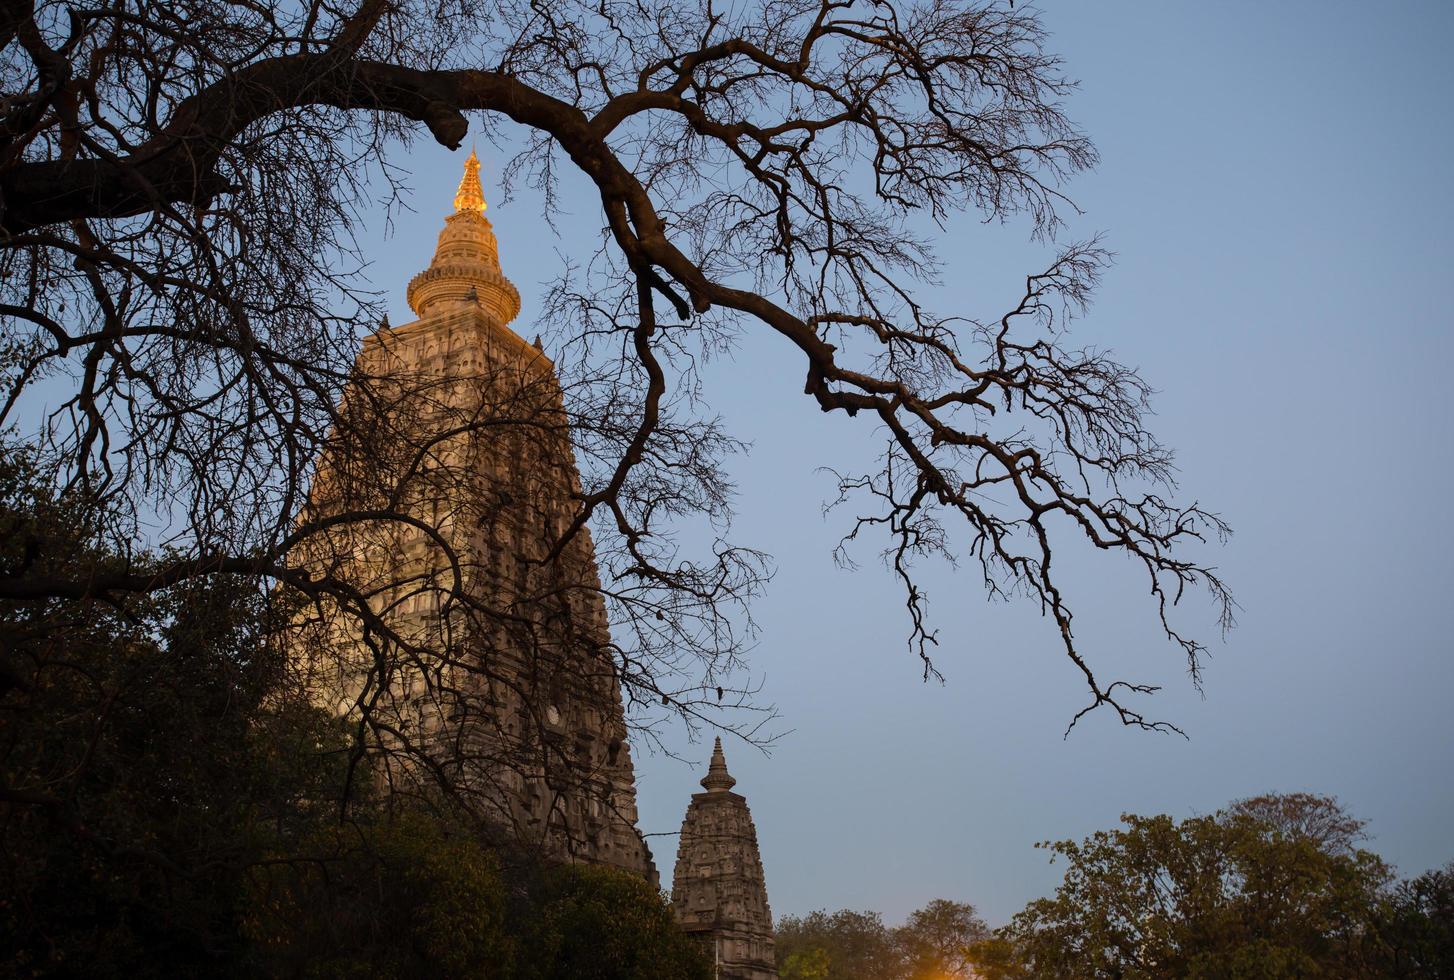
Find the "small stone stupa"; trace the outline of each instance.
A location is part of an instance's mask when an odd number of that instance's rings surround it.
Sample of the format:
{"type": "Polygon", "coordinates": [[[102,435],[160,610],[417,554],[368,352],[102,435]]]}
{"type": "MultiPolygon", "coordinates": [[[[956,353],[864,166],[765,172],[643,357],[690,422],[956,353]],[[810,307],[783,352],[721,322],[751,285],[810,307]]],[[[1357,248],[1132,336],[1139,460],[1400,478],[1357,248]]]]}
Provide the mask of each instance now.
{"type": "Polygon", "coordinates": [[[775,966],[772,924],[755,826],[744,796],[731,791],[737,782],[728,772],[720,738],[716,740],[708,774],[700,781],[706,792],[693,794],[683,821],[673,881],[672,900],[681,928],[709,945],[719,980],[767,980],[779,976],[775,966]]]}

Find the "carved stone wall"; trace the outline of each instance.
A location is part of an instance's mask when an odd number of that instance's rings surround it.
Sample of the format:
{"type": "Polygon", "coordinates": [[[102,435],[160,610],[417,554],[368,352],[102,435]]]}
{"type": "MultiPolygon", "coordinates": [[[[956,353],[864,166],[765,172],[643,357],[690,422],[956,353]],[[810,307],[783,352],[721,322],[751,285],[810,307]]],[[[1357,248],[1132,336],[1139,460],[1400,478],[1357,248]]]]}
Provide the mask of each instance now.
{"type": "Polygon", "coordinates": [[[771,915],[755,827],[744,796],[730,791],[736,782],[728,773],[720,739],[716,741],[708,774],[700,782],[707,791],[693,795],[683,821],[673,881],[672,900],[676,916],[683,929],[708,944],[721,980],[768,980],[776,976],[771,915]]]}
{"type": "Polygon", "coordinates": [[[385,324],[364,342],[331,439],[317,466],[303,523],[351,515],[328,530],[310,534],[290,560],[345,581],[353,597],[325,597],[299,614],[291,640],[293,661],[316,703],[364,722],[378,778],[396,792],[436,792],[442,786],[466,801],[510,842],[537,847],[551,857],[614,865],[657,879],[649,850],[637,829],[634,774],[590,531],[567,536],[581,487],[559,385],[550,359],[507,327],[520,308],[518,293],[502,273],[472,154],[432,265],[409,284],[409,301],[420,319],[395,328],[385,324]],[[339,608],[350,602],[367,609],[362,619],[339,608]]]}

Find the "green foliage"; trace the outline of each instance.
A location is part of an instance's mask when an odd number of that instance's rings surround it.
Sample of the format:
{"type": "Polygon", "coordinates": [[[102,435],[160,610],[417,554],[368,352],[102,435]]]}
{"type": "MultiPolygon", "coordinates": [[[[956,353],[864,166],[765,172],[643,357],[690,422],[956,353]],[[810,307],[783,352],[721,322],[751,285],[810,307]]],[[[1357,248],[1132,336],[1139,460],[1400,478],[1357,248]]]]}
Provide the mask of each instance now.
{"type": "Polygon", "coordinates": [[[892,931],[884,925],[878,913],[843,910],[832,913],[820,910],[801,917],[784,916],[777,924],[775,935],[775,953],[781,971],[796,959],[797,964],[816,964],[826,962],[826,968],[817,975],[828,980],[893,980],[901,975],[902,957],[893,939],[892,931]]]}
{"type": "Polygon", "coordinates": [[[1124,829],[1095,834],[1085,840],[1042,844],[1068,863],[1064,881],[1054,897],[1033,901],[1005,928],[971,946],[970,956],[982,980],[1045,980],[1049,978],[1232,978],[1454,978],[1454,864],[1389,888],[1390,870],[1374,855],[1357,847],[1365,826],[1330,797],[1297,793],[1265,795],[1235,802],[1217,814],[1178,822],[1167,816],[1124,816],[1124,829]]]}
{"type": "MultiPolygon", "coordinates": [[[[384,810],[355,779],[346,820],[341,817],[350,742],[340,723],[291,692],[284,664],[268,637],[288,615],[260,583],[242,578],[204,577],[145,595],[0,603],[0,947],[0,976],[176,977],[280,976],[631,980],[703,980],[711,974],[703,953],[677,929],[663,895],[635,876],[591,867],[508,873],[475,835],[439,816],[384,810]]],[[[0,576],[86,578],[89,570],[122,570],[145,576],[158,562],[107,545],[105,509],[81,497],[54,493],[30,454],[0,446],[0,576]]]]}
{"type": "Polygon", "coordinates": [[[780,974],[787,980],[934,980],[971,976],[970,946],[989,933],[971,905],[938,899],[911,914],[906,924],[897,928],[886,927],[877,913],[846,910],[833,913],[818,911],[802,917],[784,917],[776,930],[775,945],[780,974]]]}
{"type": "Polygon", "coordinates": [[[988,977],[1087,978],[1220,978],[1369,977],[1386,975],[1373,921],[1391,874],[1374,854],[1289,829],[1289,823],[1259,818],[1236,806],[1216,815],[1176,821],[1166,816],[1123,816],[1124,829],[1096,833],[1082,842],[1066,841],[1045,845],[1068,866],[1057,895],[1030,903],[994,941],[975,948],[988,977]]]}
{"type": "MultiPolygon", "coordinates": [[[[324,764],[328,721],[308,709],[267,700],[280,666],[262,639],[267,623],[266,596],[249,582],[202,577],[143,598],[102,596],[80,601],[17,601],[0,604],[0,785],[6,805],[4,842],[0,849],[0,945],[14,953],[0,968],[21,975],[82,970],[89,976],[169,976],[185,972],[223,973],[240,955],[233,910],[240,892],[240,869],[262,840],[288,825],[298,797],[319,781],[308,766],[324,764]],[[290,772],[275,765],[283,739],[311,747],[290,772]]],[[[28,452],[9,451],[0,464],[0,574],[15,578],[122,568],[145,576],[152,560],[106,547],[104,511],[81,497],[54,494],[28,452]]]]}
{"type": "Polygon", "coordinates": [[[408,978],[423,976],[486,980],[708,980],[712,971],[703,951],[679,930],[663,895],[640,877],[615,869],[579,866],[502,868],[497,856],[470,834],[450,833],[436,818],[404,813],[375,825],[357,824],[314,836],[308,858],[280,861],[255,871],[247,897],[245,929],[255,968],[267,975],[339,980],[408,978]]]}
{"type": "Polygon", "coordinates": [[[495,856],[470,835],[447,835],[438,822],[407,812],[378,824],[331,827],[314,835],[300,854],[255,868],[250,878],[242,933],[250,942],[254,964],[268,975],[349,980],[356,977],[389,980],[423,976],[485,979],[510,976],[515,951],[506,926],[507,891],[495,856]]]}
{"type": "Polygon", "coordinates": [[[1454,861],[1443,868],[1432,870],[1411,880],[1400,883],[1378,913],[1378,933],[1385,946],[1390,975],[1418,980],[1449,980],[1454,977],[1454,861]]]}
{"type": "Polygon", "coordinates": [[[806,949],[799,949],[784,958],[780,971],[780,980],[827,980],[830,976],[830,960],[827,950],[815,947],[806,949]]]}
{"type": "MultiPolygon", "coordinates": [[[[20,952],[14,966],[29,970],[84,962],[89,976],[164,976],[191,969],[219,970],[239,954],[233,914],[243,869],[267,843],[315,817],[301,804],[332,791],[326,746],[340,739],[330,720],[299,706],[264,706],[255,672],[217,644],[201,642],[196,626],[181,616],[152,622],[163,644],[111,631],[103,624],[67,624],[57,634],[66,654],[31,671],[23,695],[8,700],[18,714],[7,717],[4,738],[5,781],[25,801],[10,811],[0,861],[10,892],[0,909],[0,943],[20,952]]],[[[229,625],[230,599],[192,589],[190,612],[210,616],[219,629],[229,625]]]]}
{"type": "Polygon", "coordinates": [[[1002,935],[994,935],[972,944],[969,953],[979,980],[1028,980],[1033,976],[1019,946],[1002,931],[1002,935]]]}
{"type": "Polygon", "coordinates": [[[987,937],[989,930],[970,905],[937,898],[911,914],[906,924],[895,931],[895,938],[904,956],[909,980],[943,980],[950,977],[969,977],[972,965],[970,950],[972,944],[987,937]]]}
{"type": "Polygon", "coordinates": [[[702,948],[678,928],[664,896],[639,877],[620,870],[587,866],[567,866],[549,869],[537,881],[519,929],[523,945],[518,980],[553,980],[559,978],[594,980],[709,980],[712,967],[702,948]]]}

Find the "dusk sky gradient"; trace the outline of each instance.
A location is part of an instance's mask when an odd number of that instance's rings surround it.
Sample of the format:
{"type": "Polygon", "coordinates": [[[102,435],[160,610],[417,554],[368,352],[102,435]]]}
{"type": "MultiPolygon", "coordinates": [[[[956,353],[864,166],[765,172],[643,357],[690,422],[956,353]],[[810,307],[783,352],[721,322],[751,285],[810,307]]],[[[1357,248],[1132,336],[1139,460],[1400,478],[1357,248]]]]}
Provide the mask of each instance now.
{"type": "MultiPolygon", "coordinates": [[[[1154,432],[1177,450],[1182,495],[1226,516],[1237,532],[1227,547],[1200,553],[1218,566],[1240,602],[1239,626],[1221,643],[1210,606],[1194,596],[1180,621],[1212,641],[1203,697],[1191,685],[1178,652],[1159,636],[1144,580],[1127,561],[1073,546],[1058,556],[1082,644],[1102,673],[1165,686],[1139,706],[1186,729],[1189,739],[1125,729],[1103,711],[1061,736],[1087,695],[1050,622],[1028,603],[987,603],[976,570],[924,566],[946,683],[925,683],[907,647],[902,595],[867,546],[857,572],[835,568],[830,553],[849,515],[820,513],[834,486],[818,467],[864,464],[879,444],[865,420],[823,415],[802,393],[803,366],[785,342],[758,330],[706,372],[710,403],[754,449],[731,468],[740,493],[735,541],[771,551],[779,573],[754,611],[762,631],[751,661],[785,733],[768,754],[728,742],[727,761],[755,815],[774,915],[847,907],[879,910],[892,923],[936,896],[971,902],[995,925],[1058,884],[1060,873],[1033,844],[1114,827],[1121,812],[1205,814],[1236,798],[1273,790],[1333,794],[1369,823],[1372,847],[1409,876],[1454,858],[1454,652],[1451,648],[1454,443],[1448,376],[1454,353],[1454,58],[1454,6],[1446,2],[1041,3],[1054,49],[1083,84],[1067,106],[1101,151],[1102,164],[1067,187],[1080,208],[1063,241],[1104,231],[1117,260],[1072,342],[1110,348],[1158,388],[1154,432]]],[[[531,337],[542,283],[560,270],[561,255],[586,260],[601,218],[582,182],[568,176],[559,237],[541,222],[539,201],[523,188],[505,202],[494,182],[510,148],[479,144],[503,266],[526,300],[517,330],[531,337]]],[[[1051,248],[1030,243],[1024,228],[964,216],[938,234],[947,285],[929,294],[936,310],[991,317],[1013,302],[1024,275],[1049,263],[1051,248]]],[[[387,235],[381,219],[364,239],[373,285],[388,292],[395,324],[409,319],[403,286],[428,260],[464,157],[422,140],[400,158],[415,192],[387,235]]],[[[637,758],[642,829],[675,832],[710,751],[710,739],[675,746],[697,766],[640,751],[637,758]]],[[[659,868],[669,882],[675,838],[653,837],[659,868]]]]}

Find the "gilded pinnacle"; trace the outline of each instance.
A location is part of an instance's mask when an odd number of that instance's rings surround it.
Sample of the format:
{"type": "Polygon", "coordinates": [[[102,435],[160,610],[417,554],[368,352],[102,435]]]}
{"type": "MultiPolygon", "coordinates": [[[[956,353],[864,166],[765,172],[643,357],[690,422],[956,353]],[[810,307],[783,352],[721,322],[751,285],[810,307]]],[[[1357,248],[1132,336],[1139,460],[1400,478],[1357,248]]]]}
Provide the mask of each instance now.
{"type": "Polygon", "coordinates": [[[465,169],[454,199],[454,204],[457,213],[472,211],[482,213],[487,209],[480,178],[480,163],[473,148],[465,163],[465,169]]]}
{"type": "Polygon", "coordinates": [[[465,306],[480,308],[504,327],[520,312],[519,293],[504,275],[500,267],[497,241],[488,218],[480,176],[480,162],[473,149],[465,162],[464,174],[454,198],[455,212],[446,217],[430,267],[417,275],[410,282],[407,295],[411,308],[421,317],[465,306]]]}

